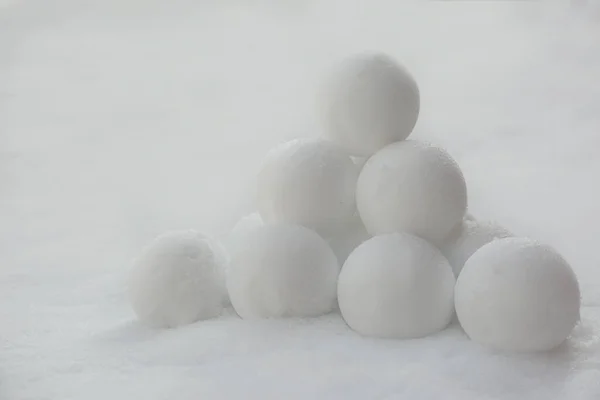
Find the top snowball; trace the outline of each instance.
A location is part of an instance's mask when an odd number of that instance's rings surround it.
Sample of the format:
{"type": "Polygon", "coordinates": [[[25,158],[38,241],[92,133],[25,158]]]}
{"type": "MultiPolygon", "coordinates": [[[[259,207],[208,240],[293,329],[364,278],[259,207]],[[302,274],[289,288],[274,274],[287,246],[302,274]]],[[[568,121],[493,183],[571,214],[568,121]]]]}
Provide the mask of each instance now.
{"type": "Polygon", "coordinates": [[[342,62],[325,83],[322,93],[321,111],[325,126],[325,136],[345,149],[353,155],[370,156],[382,148],[394,142],[404,140],[409,136],[417,122],[420,106],[420,93],[416,82],[407,70],[388,55],[381,53],[368,53],[354,56],[342,62]]]}

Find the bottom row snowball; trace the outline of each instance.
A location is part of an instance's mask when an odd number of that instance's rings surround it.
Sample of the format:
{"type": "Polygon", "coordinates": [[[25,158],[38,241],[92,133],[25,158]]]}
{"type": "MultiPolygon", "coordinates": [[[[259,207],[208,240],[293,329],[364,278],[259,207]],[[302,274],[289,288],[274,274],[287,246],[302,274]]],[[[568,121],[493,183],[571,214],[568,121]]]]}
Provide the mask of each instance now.
{"type": "Polygon", "coordinates": [[[343,266],[338,283],[338,302],[343,317],[350,327],[362,335],[389,338],[415,338],[425,336],[444,329],[450,322],[454,312],[453,296],[455,281],[454,275],[448,262],[438,249],[421,238],[405,233],[393,233],[374,237],[364,242],[351,253],[343,266]]]}
{"type": "Polygon", "coordinates": [[[540,351],[549,350],[561,344],[569,335],[580,318],[580,292],[577,278],[569,265],[556,251],[549,247],[525,238],[506,238],[493,241],[483,246],[468,259],[457,281],[455,292],[455,303],[458,319],[468,336],[475,341],[501,350],[518,351],[540,351]]]}
{"type": "Polygon", "coordinates": [[[129,295],[133,309],[140,320],[154,327],[176,327],[219,315],[227,301],[226,285],[233,308],[243,318],[312,317],[333,311],[337,299],[342,316],[350,327],[362,335],[387,338],[417,338],[440,331],[449,324],[455,309],[460,323],[471,340],[499,349],[514,351],[540,351],[553,349],[567,338],[579,319],[580,293],[576,276],[565,260],[551,248],[525,238],[499,238],[483,246],[468,259],[456,282],[450,264],[440,251],[423,239],[406,233],[395,233],[373,237],[360,244],[348,257],[341,271],[335,253],[324,239],[311,229],[295,225],[264,225],[254,229],[237,248],[233,256],[225,285],[225,272],[228,259],[216,242],[193,230],[168,233],[160,236],[146,248],[136,262],[130,276],[129,295]]]}
{"type": "Polygon", "coordinates": [[[232,305],[238,314],[243,318],[309,317],[328,313],[334,308],[336,299],[336,284],[340,268],[336,256],[325,240],[315,232],[307,228],[296,225],[265,225],[254,229],[234,254],[229,268],[227,285],[232,305]]]}
{"type": "Polygon", "coordinates": [[[225,268],[226,258],[218,244],[207,237],[193,230],[167,233],[156,238],[142,253],[135,263],[130,275],[129,290],[129,298],[133,309],[139,319],[150,326],[167,328],[180,326],[219,315],[226,301],[225,278],[225,268]]]}

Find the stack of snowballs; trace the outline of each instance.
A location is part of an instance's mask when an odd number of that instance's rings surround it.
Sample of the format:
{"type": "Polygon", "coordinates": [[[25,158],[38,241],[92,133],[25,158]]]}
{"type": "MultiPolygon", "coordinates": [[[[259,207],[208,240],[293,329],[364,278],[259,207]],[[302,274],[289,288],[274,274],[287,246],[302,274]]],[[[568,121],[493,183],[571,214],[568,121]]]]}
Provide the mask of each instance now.
{"type": "Polygon", "coordinates": [[[580,294],[577,278],[568,263],[554,249],[526,238],[519,238],[494,223],[479,222],[467,213],[467,188],[460,167],[443,148],[408,138],[418,120],[420,96],[417,84],[410,74],[391,57],[380,53],[357,55],[343,62],[325,85],[322,97],[323,137],[319,139],[297,139],[277,146],[267,156],[257,178],[257,212],[242,219],[232,231],[224,249],[208,237],[193,231],[171,233],[158,238],[139,258],[131,276],[130,297],[138,318],[154,326],[173,327],[217,316],[230,303],[242,319],[314,317],[338,310],[348,325],[362,336],[407,339],[434,334],[448,326],[455,314],[470,339],[497,349],[517,351],[539,351],[553,349],[565,340],[579,320],[580,294]]]}

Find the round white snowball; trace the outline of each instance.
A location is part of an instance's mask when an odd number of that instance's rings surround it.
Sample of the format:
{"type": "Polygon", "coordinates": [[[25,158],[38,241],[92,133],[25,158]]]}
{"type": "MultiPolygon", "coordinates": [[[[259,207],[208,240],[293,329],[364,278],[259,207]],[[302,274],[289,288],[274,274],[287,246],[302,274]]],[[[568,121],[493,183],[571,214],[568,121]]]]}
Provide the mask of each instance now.
{"type": "Polygon", "coordinates": [[[409,232],[439,245],[449,234],[455,226],[462,221],[467,207],[467,190],[463,175],[459,167],[449,154],[442,149],[428,144],[412,140],[394,143],[384,148],[370,158],[364,166],[358,179],[356,191],[356,200],[359,213],[369,233],[375,235],[396,232],[409,232]]]}
{"type": "Polygon", "coordinates": [[[226,240],[227,246],[231,253],[235,252],[243,243],[249,235],[250,235],[258,228],[264,225],[264,223],[259,213],[255,212],[241,218],[234,226],[230,232],[226,240]]]}
{"type": "Polygon", "coordinates": [[[329,312],[335,307],[337,278],[340,269],[335,255],[327,243],[315,232],[299,225],[276,224],[263,226],[254,231],[242,247],[233,256],[227,282],[231,303],[238,314],[245,319],[291,317],[309,317],[321,315],[329,312]]]}
{"type": "Polygon", "coordinates": [[[145,323],[154,327],[171,328],[214,317],[220,314],[226,301],[226,292],[224,271],[226,259],[221,251],[211,239],[193,230],[172,232],[161,235],[145,248],[136,261],[129,277],[128,295],[133,309],[138,318],[145,323]]]}
{"type": "Polygon", "coordinates": [[[580,292],[577,278],[568,263],[554,249],[525,238],[506,238],[493,241],[483,246],[467,261],[457,281],[455,292],[455,303],[458,319],[468,336],[473,340],[500,350],[517,351],[545,351],[556,347],[567,338],[579,319],[580,313],[580,292]]]}
{"type": "Polygon", "coordinates": [[[365,53],[348,58],[335,69],[325,84],[322,93],[322,114],[325,126],[326,137],[345,148],[350,153],[356,155],[369,156],[391,143],[406,139],[412,131],[417,121],[420,107],[420,96],[417,84],[408,71],[388,55],[381,53],[365,53]]]}
{"type": "Polygon", "coordinates": [[[459,275],[466,261],[480,248],[484,245],[494,240],[513,236],[510,232],[501,226],[493,222],[477,221],[471,220],[465,219],[450,235],[444,242],[441,248],[442,252],[449,261],[453,269],[455,276],[459,275]]]}
{"type": "Polygon", "coordinates": [[[258,210],[265,223],[286,223],[302,225],[323,234],[335,231],[345,224],[356,212],[355,193],[358,170],[349,155],[330,142],[322,140],[306,139],[296,139],[279,146],[270,152],[258,175],[257,190],[258,210]]]}
{"type": "Polygon", "coordinates": [[[343,317],[349,326],[362,335],[386,338],[413,338],[422,337],[444,329],[450,322],[454,313],[453,294],[455,279],[449,264],[442,254],[432,245],[420,238],[406,233],[395,233],[373,237],[363,243],[351,253],[342,268],[338,282],[338,302],[343,317]]]}
{"type": "Polygon", "coordinates": [[[364,225],[358,216],[346,226],[348,227],[333,235],[325,238],[328,243],[336,255],[339,264],[342,265],[346,260],[350,253],[363,242],[371,238],[364,225]]]}
{"type": "Polygon", "coordinates": [[[220,283],[223,293],[223,306],[229,306],[231,305],[227,291],[225,282],[231,260],[232,251],[224,245],[223,241],[217,240],[213,240],[211,244],[214,254],[216,265],[218,265],[218,272],[222,275],[221,284],[220,283]]]}

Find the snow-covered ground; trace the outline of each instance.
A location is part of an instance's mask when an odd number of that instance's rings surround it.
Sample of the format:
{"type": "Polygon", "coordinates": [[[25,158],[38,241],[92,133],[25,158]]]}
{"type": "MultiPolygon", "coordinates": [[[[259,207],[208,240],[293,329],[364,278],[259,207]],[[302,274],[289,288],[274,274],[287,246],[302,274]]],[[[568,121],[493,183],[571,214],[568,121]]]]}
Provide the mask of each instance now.
{"type": "Polygon", "coordinates": [[[590,400],[600,398],[600,165],[600,13],[569,9],[568,1],[526,2],[291,0],[218,1],[168,0],[27,0],[0,2],[0,398],[9,400],[204,399],[441,399],[590,400]],[[363,49],[382,49],[406,63],[421,86],[422,112],[414,136],[444,145],[462,166],[469,186],[470,211],[478,217],[496,219],[516,234],[529,235],[555,246],[569,260],[580,278],[583,298],[582,320],[567,343],[550,355],[520,356],[493,352],[469,341],[457,326],[425,339],[402,341],[367,340],[350,331],[337,315],[308,320],[246,322],[232,314],[174,330],[154,331],[137,325],[126,301],[124,284],[130,261],[152,237],[168,229],[194,227],[217,236],[227,231],[237,218],[252,210],[251,187],[261,159],[269,147],[289,137],[318,134],[318,125],[312,103],[318,80],[335,59],[363,49]]]}

